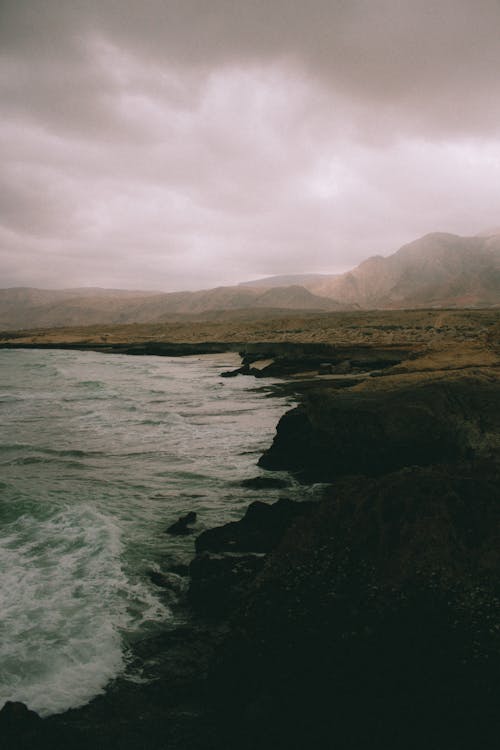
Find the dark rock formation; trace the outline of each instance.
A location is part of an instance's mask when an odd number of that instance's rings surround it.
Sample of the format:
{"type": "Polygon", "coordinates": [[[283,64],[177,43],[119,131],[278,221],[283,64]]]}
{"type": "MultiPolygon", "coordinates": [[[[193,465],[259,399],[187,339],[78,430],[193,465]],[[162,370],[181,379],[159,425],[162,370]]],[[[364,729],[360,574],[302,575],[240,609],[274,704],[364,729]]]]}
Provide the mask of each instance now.
{"type": "Polygon", "coordinates": [[[195,557],[190,566],[190,585],[188,595],[188,599],[193,611],[201,616],[216,619],[227,617],[241,602],[243,598],[247,593],[250,584],[263,567],[265,559],[264,555],[252,554],[240,555],[230,554],[216,555],[203,552],[195,557]]]}
{"type": "Polygon", "coordinates": [[[500,687],[500,587],[500,509],[498,492],[499,472],[495,466],[466,464],[449,468],[412,468],[376,479],[358,477],[340,481],[312,515],[296,520],[249,590],[213,668],[211,693],[219,726],[223,728],[222,748],[234,747],[235,732],[241,748],[286,749],[393,750],[496,748],[498,739],[498,699],[500,687]]]}
{"type": "Polygon", "coordinates": [[[235,377],[240,374],[248,374],[245,368],[240,367],[233,370],[224,371],[220,373],[220,376],[224,378],[228,378],[235,377]]]}
{"type": "Polygon", "coordinates": [[[343,375],[383,370],[399,364],[402,360],[412,356],[412,349],[398,346],[376,346],[363,344],[355,346],[335,345],[320,343],[274,342],[270,343],[252,343],[239,350],[243,365],[235,369],[222,372],[221,377],[227,378],[239,375],[249,375],[257,378],[274,377],[286,377],[302,372],[313,374],[330,374],[343,375]]]}
{"type": "Polygon", "coordinates": [[[182,516],[174,523],[167,528],[165,533],[173,535],[187,535],[193,533],[193,529],[188,528],[195,523],[197,519],[197,515],[195,511],[191,511],[186,514],[182,516]]]}
{"type": "Polygon", "coordinates": [[[157,586],[168,590],[180,596],[185,590],[187,585],[186,583],[186,579],[182,576],[170,571],[166,572],[161,572],[153,570],[149,571],[149,579],[157,586]]]}
{"type": "Polygon", "coordinates": [[[229,524],[201,535],[198,549],[256,549],[255,533],[267,555],[262,567],[241,579],[237,597],[233,601],[231,629],[212,666],[209,691],[221,748],[232,749],[236,735],[243,750],[291,750],[335,748],[341,750],[395,750],[496,748],[499,734],[500,656],[500,465],[500,388],[494,373],[477,372],[449,376],[400,378],[347,391],[318,390],[281,420],[273,447],[261,461],[264,466],[297,470],[311,480],[336,480],[326,498],[303,514],[291,519],[271,541],[255,530],[271,521],[270,511],[257,504],[239,524],[229,524]]]}
{"type": "Polygon", "coordinates": [[[25,747],[31,742],[34,747],[39,739],[43,724],[41,718],[33,711],[29,710],[25,704],[20,702],[7,701],[0,711],[0,734],[3,743],[7,743],[8,747],[14,748],[18,747],[20,748],[25,747]]]}
{"type": "Polygon", "coordinates": [[[295,519],[309,514],[312,510],[312,503],[308,502],[298,503],[284,498],[271,505],[258,501],[249,506],[244,517],[239,522],[233,522],[205,531],[196,539],[195,546],[198,554],[191,563],[190,572],[191,580],[188,597],[192,607],[199,615],[218,618],[226,616],[238,606],[246,594],[251,583],[262,569],[265,559],[265,554],[277,547],[286,531],[295,519]]]}
{"type": "Polygon", "coordinates": [[[497,383],[479,374],[475,376],[459,376],[407,384],[403,381],[392,388],[358,388],[339,391],[320,390],[311,392],[305,405],[288,412],[280,421],[274,443],[259,462],[262,467],[272,469],[290,469],[305,478],[317,481],[330,481],[339,476],[349,474],[380,475],[407,466],[440,463],[476,457],[492,457],[500,446],[500,403],[497,383]]]}
{"type": "Polygon", "coordinates": [[[64,726],[52,725],[49,721],[41,719],[36,712],[29,709],[24,703],[7,701],[0,711],[0,742],[3,750],[62,750],[70,746],[75,750],[90,750],[82,734],[72,728],[68,729],[64,726]]]}
{"type": "Polygon", "coordinates": [[[295,503],[288,499],[282,498],[272,505],[257,501],[249,506],[244,517],[239,522],[233,522],[205,531],[196,540],[195,545],[197,553],[206,551],[218,553],[225,552],[268,552],[276,546],[290,524],[296,517],[305,515],[311,511],[312,503],[308,502],[295,503]]]}
{"type": "Polygon", "coordinates": [[[289,482],[286,480],[270,476],[258,476],[241,481],[241,486],[245,488],[254,489],[281,489],[289,486],[289,482]]]}

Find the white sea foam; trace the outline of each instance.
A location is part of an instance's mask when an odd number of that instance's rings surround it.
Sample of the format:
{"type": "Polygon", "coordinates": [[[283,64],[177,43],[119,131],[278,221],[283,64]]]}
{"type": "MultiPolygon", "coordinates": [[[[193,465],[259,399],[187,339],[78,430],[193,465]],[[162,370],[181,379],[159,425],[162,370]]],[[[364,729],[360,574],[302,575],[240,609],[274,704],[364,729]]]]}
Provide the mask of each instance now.
{"type": "Polygon", "coordinates": [[[2,616],[0,654],[0,705],[7,700],[22,700],[43,716],[83,704],[103,689],[109,680],[119,674],[126,667],[121,632],[132,625],[131,609],[139,608],[143,618],[165,616],[167,611],[139,584],[131,584],[122,570],[120,528],[112,520],[88,505],[69,507],[41,522],[24,514],[0,540],[0,566],[4,573],[0,598],[2,616]]]}

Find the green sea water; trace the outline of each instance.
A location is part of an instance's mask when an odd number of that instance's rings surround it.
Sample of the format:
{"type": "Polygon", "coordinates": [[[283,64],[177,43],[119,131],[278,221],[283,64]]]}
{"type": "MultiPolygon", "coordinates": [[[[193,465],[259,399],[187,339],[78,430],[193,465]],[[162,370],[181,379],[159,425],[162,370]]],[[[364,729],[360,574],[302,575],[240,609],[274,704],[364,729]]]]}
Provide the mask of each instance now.
{"type": "MultiPolygon", "coordinates": [[[[166,570],[172,563],[187,562],[193,554],[193,538],[176,539],[164,533],[166,527],[187,511],[196,510],[199,519],[198,530],[241,516],[246,505],[263,494],[241,487],[241,480],[264,473],[256,467],[259,455],[271,442],[279,418],[289,406],[287,399],[265,393],[273,381],[240,377],[221,380],[220,372],[238,364],[233,354],[177,358],[117,355],[61,350],[2,350],[0,358],[0,706],[7,700],[20,700],[44,716],[83,704],[102,691],[113,677],[129,673],[128,654],[133,641],[153,635],[173,621],[172,602],[149,578],[150,570],[166,570]]],[[[269,490],[263,499],[273,502],[282,492],[269,490]]],[[[286,495],[300,494],[293,480],[286,495]]]]}

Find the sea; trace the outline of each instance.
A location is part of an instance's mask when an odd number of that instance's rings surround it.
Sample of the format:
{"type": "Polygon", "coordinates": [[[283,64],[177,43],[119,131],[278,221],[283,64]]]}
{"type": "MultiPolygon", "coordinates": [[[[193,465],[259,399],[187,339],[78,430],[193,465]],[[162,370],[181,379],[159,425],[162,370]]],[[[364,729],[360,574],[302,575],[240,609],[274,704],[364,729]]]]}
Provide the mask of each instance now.
{"type": "Polygon", "coordinates": [[[234,353],[173,358],[99,353],[87,350],[0,350],[0,709],[6,700],[21,701],[44,717],[86,704],[118,676],[133,680],[148,679],[131,656],[134,644],[174,626],[178,617],[172,596],[151,581],[151,571],[168,571],[171,566],[188,563],[194,552],[193,536],[173,537],[164,530],[189,510],[198,513],[196,532],[241,517],[248,504],[257,499],[272,502],[284,495],[301,500],[308,491],[282,473],[290,484],[285,490],[244,488],[241,481],[266,473],[257,467],[258,456],[271,444],[279,418],[291,405],[290,397],[274,393],[275,380],[246,377],[220,378],[220,372],[238,366],[240,358],[234,353]]]}

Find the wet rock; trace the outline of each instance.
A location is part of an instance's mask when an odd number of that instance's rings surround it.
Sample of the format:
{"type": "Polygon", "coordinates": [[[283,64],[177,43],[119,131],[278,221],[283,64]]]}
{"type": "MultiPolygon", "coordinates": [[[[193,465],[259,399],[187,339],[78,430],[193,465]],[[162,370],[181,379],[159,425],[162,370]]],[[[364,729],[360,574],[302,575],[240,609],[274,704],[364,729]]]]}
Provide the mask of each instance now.
{"type": "Polygon", "coordinates": [[[254,489],[280,489],[289,486],[289,482],[283,479],[269,476],[258,476],[241,481],[241,486],[245,488],[254,489]]]}
{"type": "Polygon", "coordinates": [[[199,615],[218,618],[223,618],[236,608],[246,594],[250,583],[262,569],[265,559],[263,555],[235,555],[231,554],[215,555],[206,552],[196,556],[190,566],[190,573],[191,579],[188,595],[188,599],[194,611],[199,615]]]}
{"type": "Polygon", "coordinates": [[[157,586],[168,590],[180,595],[186,590],[187,584],[185,578],[173,572],[162,572],[151,570],[149,573],[149,577],[153,584],[157,586]]]}
{"type": "Polygon", "coordinates": [[[189,575],[189,566],[185,564],[181,563],[177,563],[169,566],[169,572],[176,574],[179,576],[186,577],[189,575]]]}
{"type": "Polygon", "coordinates": [[[35,712],[29,709],[24,703],[7,701],[0,712],[0,741],[2,750],[65,750],[69,745],[76,750],[88,750],[82,742],[82,738],[79,731],[71,732],[59,727],[53,728],[35,712]]]}
{"type": "Polygon", "coordinates": [[[220,377],[227,378],[235,377],[240,374],[248,374],[248,367],[239,367],[239,368],[232,370],[224,371],[220,373],[220,377]]]}
{"type": "Polygon", "coordinates": [[[265,565],[265,554],[278,545],[288,527],[298,518],[311,513],[313,502],[295,503],[285,497],[271,505],[258,501],[251,504],[241,520],[205,531],[195,540],[197,555],[190,565],[190,585],[188,597],[192,607],[197,613],[207,617],[220,618],[226,616],[236,608],[245,598],[250,586],[265,565]]]}
{"type": "Polygon", "coordinates": [[[267,504],[257,500],[249,506],[243,518],[239,521],[226,524],[222,526],[207,530],[197,537],[195,544],[196,552],[268,552],[276,547],[285,531],[295,518],[308,514],[311,510],[312,502],[306,502],[296,503],[286,498],[282,498],[273,504],[267,504]]]}
{"type": "Polygon", "coordinates": [[[344,360],[332,368],[332,372],[336,374],[349,374],[352,370],[352,366],[350,360],[344,360]]]}
{"type": "Polygon", "coordinates": [[[167,528],[165,533],[173,535],[187,535],[193,533],[193,529],[188,528],[196,522],[197,518],[196,512],[192,511],[185,515],[180,517],[177,521],[167,528]]]}
{"type": "Polygon", "coordinates": [[[7,701],[0,711],[0,729],[3,735],[10,735],[12,736],[34,731],[40,728],[42,724],[42,720],[38,714],[29,709],[23,702],[7,701]]]}

